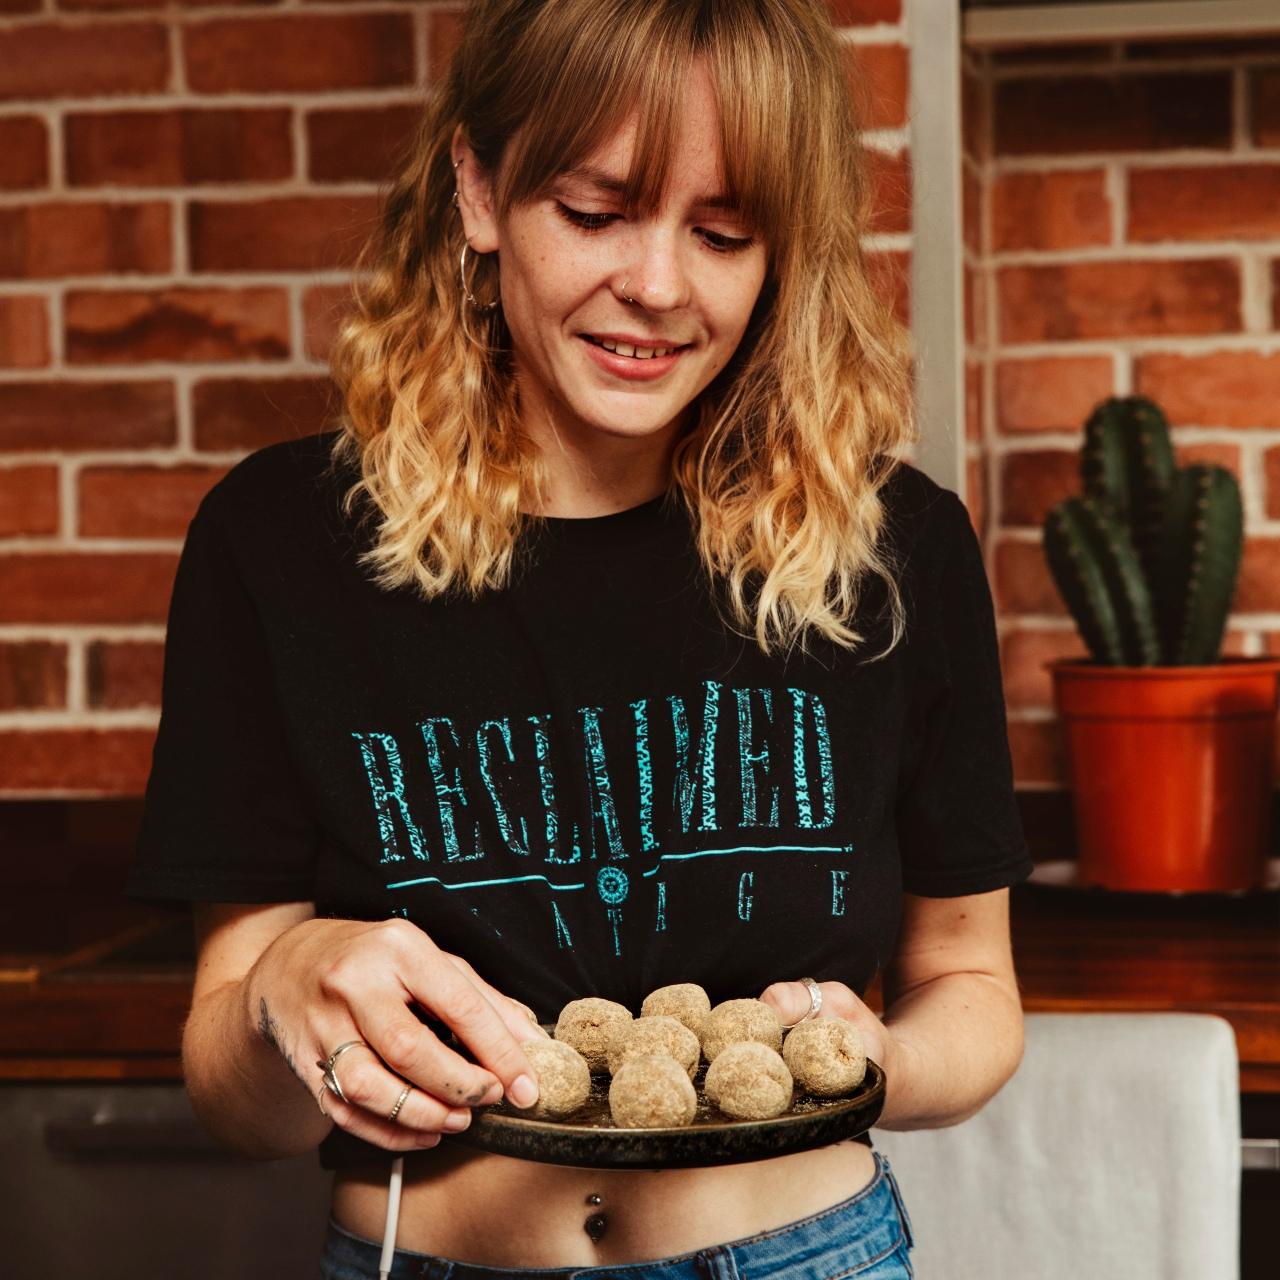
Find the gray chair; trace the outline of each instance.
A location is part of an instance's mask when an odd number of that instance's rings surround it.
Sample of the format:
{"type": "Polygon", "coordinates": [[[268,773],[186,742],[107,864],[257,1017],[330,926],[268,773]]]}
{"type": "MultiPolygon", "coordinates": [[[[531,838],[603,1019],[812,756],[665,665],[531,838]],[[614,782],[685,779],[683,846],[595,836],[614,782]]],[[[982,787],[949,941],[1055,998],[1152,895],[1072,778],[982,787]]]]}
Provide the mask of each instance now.
{"type": "Polygon", "coordinates": [[[947,1129],[895,1132],[873,1129],[875,1145],[888,1159],[902,1187],[915,1235],[913,1263],[922,1280],[1238,1280],[1241,1147],[1237,1045],[1231,1025],[1217,1016],[1173,1013],[1099,1014],[1026,1014],[1026,1051],[1016,1076],[975,1117],[947,1129]]]}

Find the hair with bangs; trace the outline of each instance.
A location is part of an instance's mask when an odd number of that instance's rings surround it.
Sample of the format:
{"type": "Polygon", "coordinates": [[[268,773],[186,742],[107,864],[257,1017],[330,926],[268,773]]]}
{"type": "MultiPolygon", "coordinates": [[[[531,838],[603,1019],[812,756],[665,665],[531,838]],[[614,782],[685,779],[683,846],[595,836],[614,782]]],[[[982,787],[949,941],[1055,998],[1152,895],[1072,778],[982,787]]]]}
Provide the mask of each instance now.
{"type": "MultiPolygon", "coordinates": [[[[906,628],[894,563],[880,536],[887,519],[878,492],[896,469],[901,448],[915,441],[908,333],[873,279],[862,239],[870,231],[874,194],[859,142],[860,111],[823,0],[474,0],[466,12],[461,42],[384,194],[380,222],[357,261],[353,310],[335,341],[330,364],[344,401],[331,463],[361,471],[343,498],[348,516],[363,493],[378,524],[376,542],[360,556],[380,586],[414,588],[427,599],[455,589],[473,595],[508,584],[522,533],[540,521],[548,479],[538,448],[520,427],[509,332],[499,306],[486,314],[463,303],[458,272],[465,234],[455,209],[451,139],[460,123],[479,163],[493,177],[498,216],[546,191],[558,175],[581,164],[638,110],[636,143],[623,201],[629,210],[657,207],[673,152],[684,83],[695,59],[704,59],[719,98],[724,182],[769,253],[765,281],[739,347],[693,405],[692,424],[674,444],[667,496],[689,510],[701,559],[731,625],[769,651],[807,644],[810,630],[849,650],[866,639],[851,626],[869,574],[883,579],[891,607],[891,652],[906,628]]],[[[496,255],[473,256],[472,293],[483,301],[498,295],[496,255]]]]}

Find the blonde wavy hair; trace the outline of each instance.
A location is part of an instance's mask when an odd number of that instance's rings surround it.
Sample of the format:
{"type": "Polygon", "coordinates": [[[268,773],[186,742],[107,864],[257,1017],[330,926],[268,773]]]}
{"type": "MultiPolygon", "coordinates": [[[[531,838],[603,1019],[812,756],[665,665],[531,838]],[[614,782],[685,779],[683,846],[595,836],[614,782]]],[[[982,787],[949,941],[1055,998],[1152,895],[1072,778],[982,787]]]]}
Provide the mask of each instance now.
{"type": "MultiPolygon", "coordinates": [[[[892,614],[891,651],[906,629],[895,564],[880,538],[886,511],[877,494],[898,466],[898,450],[915,440],[908,333],[871,279],[864,249],[874,195],[859,143],[862,86],[853,90],[823,0],[474,0],[467,11],[461,43],[384,192],[380,221],[357,260],[353,311],[336,339],[330,366],[343,398],[331,469],[358,465],[361,477],[343,495],[348,517],[363,493],[378,524],[376,541],[360,558],[380,586],[414,588],[428,600],[452,589],[473,595],[508,584],[523,533],[540,521],[547,476],[537,448],[521,428],[507,329],[500,306],[486,313],[464,304],[458,278],[464,231],[455,210],[451,139],[459,123],[482,168],[494,177],[497,214],[542,195],[557,175],[583,161],[639,108],[639,125],[624,206],[643,211],[658,207],[675,142],[682,88],[694,58],[704,59],[720,102],[724,180],[769,255],[765,281],[739,348],[694,404],[691,425],[674,445],[667,499],[685,503],[708,578],[722,586],[725,622],[765,651],[807,644],[809,629],[850,650],[866,639],[851,626],[868,574],[884,579],[892,614]]],[[[475,264],[469,288],[481,300],[498,296],[495,255],[483,255],[475,264]]]]}

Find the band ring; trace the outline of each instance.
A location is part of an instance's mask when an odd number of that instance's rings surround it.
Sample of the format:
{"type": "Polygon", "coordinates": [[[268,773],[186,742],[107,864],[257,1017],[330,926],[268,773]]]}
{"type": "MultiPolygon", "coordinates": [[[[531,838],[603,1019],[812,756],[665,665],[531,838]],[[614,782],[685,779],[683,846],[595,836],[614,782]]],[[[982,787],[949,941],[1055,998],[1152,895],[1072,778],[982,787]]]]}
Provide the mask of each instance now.
{"type": "Polygon", "coordinates": [[[353,1039],[341,1044],[325,1059],[317,1060],[316,1065],[321,1068],[324,1074],[324,1084],[337,1096],[344,1102],[350,1103],[342,1089],[335,1072],[335,1065],[338,1058],[347,1050],[358,1045],[369,1047],[366,1042],[361,1039],[353,1039]]]}
{"type": "Polygon", "coordinates": [[[784,1025],[784,1029],[788,1030],[801,1023],[818,1017],[823,1003],[823,993],[817,982],[812,977],[804,977],[798,980],[808,988],[810,1000],[810,1009],[799,1019],[793,1023],[784,1025]]]}
{"type": "Polygon", "coordinates": [[[413,1088],[412,1084],[406,1083],[400,1093],[391,1111],[388,1115],[387,1120],[395,1122],[406,1099],[413,1088]]]}

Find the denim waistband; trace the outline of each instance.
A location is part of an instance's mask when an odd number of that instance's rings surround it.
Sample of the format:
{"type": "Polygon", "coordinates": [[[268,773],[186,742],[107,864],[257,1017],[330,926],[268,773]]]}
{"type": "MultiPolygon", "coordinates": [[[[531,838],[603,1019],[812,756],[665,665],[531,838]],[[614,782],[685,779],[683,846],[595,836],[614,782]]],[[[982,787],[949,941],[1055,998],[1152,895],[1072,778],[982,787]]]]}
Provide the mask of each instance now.
{"type": "MultiPolygon", "coordinates": [[[[798,1280],[855,1273],[913,1243],[909,1217],[887,1158],[873,1151],[877,1169],[870,1183],[848,1199],[784,1226],[678,1255],[635,1263],[563,1268],[493,1268],[397,1248],[390,1280],[521,1280],[632,1280],[652,1276],[667,1280],[741,1280],[767,1276],[798,1280]]],[[[377,1280],[380,1244],[345,1230],[330,1217],[322,1259],[321,1280],[353,1280],[367,1276],[377,1280]]]]}

